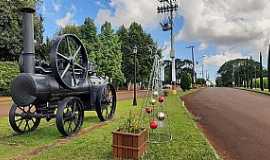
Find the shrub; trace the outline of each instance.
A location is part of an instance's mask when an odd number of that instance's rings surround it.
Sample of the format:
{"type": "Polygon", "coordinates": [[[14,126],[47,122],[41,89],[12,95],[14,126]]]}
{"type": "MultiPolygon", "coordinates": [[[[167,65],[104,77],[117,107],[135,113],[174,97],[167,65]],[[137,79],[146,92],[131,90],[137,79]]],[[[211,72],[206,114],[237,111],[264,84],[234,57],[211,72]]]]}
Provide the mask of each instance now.
{"type": "Polygon", "coordinates": [[[184,72],[181,77],[181,84],[180,85],[183,90],[184,91],[192,89],[191,88],[192,80],[191,75],[185,72],[184,72]]]}
{"type": "Polygon", "coordinates": [[[15,62],[4,61],[0,62],[0,94],[3,95],[10,95],[10,85],[12,80],[19,74],[19,69],[18,64],[19,63],[15,62]]]}
{"type": "Polygon", "coordinates": [[[196,84],[202,85],[206,85],[206,80],[203,78],[199,78],[197,79],[196,80],[196,84]]]}

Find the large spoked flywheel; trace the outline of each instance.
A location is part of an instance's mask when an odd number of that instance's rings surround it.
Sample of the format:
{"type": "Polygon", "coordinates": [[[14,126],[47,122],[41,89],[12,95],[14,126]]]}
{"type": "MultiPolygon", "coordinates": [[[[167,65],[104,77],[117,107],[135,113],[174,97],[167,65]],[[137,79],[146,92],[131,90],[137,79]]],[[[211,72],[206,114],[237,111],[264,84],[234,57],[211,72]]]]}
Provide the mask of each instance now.
{"type": "Polygon", "coordinates": [[[76,89],[80,87],[85,81],[87,76],[88,69],[88,65],[87,52],[85,48],[79,38],[74,35],[70,34],[66,34],[56,38],[53,42],[53,45],[50,54],[50,65],[53,69],[54,74],[58,82],[64,87],[68,89],[76,89]]]}

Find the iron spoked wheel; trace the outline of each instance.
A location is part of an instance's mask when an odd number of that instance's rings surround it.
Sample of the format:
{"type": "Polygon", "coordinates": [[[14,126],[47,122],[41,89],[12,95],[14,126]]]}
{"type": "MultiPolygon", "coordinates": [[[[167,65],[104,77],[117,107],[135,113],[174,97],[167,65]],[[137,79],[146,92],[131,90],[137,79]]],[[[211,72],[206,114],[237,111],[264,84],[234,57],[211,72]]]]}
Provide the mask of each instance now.
{"type": "Polygon", "coordinates": [[[13,104],[11,107],[9,114],[9,122],[14,131],[21,134],[34,131],[39,126],[40,122],[41,119],[34,116],[37,111],[36,106],[34,105],[24,106],[24,107],[13,104]]]}
{"type": "Polygon", "coordinates": [[[98,94],[96,110],[98,116],[101,121],[106,121],[112,119],[114,115],[116,108],[116,92],[113,86],[109,84],[101,88],[100,89],[98,94]]]}
{"type": "Polygon", "coordinates": [[[85,81],[87,76],[88,70],[88,65],[87,52],[84,46],[80,40],[79,39],[79,38],[74,35],[70,34],[66,34],[56,38],[53,43],[53,45],[50,54],[50,65],[53,69],[54,75],[55,75],[58,82],[66,88],[69,89],[76,89],[80,87],[85,81]]]}
{"type": "Polygon", "coordinates": [[[83,123],[84,116],[84,112],[82,104],[79,98],[73,97],[68,97],[61,101],[59,104],[56,117],[56,124],[59,131],[63,136],[69,136],[79,131],[83,123]]]}

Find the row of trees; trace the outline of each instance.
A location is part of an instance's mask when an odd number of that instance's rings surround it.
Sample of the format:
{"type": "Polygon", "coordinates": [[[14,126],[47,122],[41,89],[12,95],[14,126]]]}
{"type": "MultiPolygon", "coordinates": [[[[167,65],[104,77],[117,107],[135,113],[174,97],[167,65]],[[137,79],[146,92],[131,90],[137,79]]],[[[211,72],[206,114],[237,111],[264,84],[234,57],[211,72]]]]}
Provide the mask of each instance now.
{"type": "Polygon", "coordinates": [[[261,90],[265,90],[263,89],[266,88],[270,89],[270,58],[270,47],[269,45],[268,62],[268,68],[264,70],[262,63],[262,55],[260,52],[260,62],[258,62],[251,59],[253,58],[247,59],[239,59],[231,60],[223,64],[218,71],[219,77],[217,77],[216,81],[216,85],[219,86],[233,87],[232,86],[251,88],[261,88],[261,90]]]}
{"type": "Polygon", "coordinates": [[[216,82],[217,86],[235,86],[233,85],[240,86],[248,86],[252,85],[252,79],[255,77],[259,77],[260,73],[260,63],[255,61],[251,59],[234,59],[236,60],[231,60],[223,64],[218,71],[218,74],[220,74],[220,77],[217,77],[217,78],[216,82]]]}

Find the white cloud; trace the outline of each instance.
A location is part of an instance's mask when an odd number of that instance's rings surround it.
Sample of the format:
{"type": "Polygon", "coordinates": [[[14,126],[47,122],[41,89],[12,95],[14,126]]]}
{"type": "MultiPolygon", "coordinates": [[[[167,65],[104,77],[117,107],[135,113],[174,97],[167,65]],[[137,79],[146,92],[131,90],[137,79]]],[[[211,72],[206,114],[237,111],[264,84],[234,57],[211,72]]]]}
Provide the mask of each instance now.
{"type": "Polygon", "coordinates": [[[56,20],[56,23],[59,27],[64,28],[65,26],[69,24],[73,24],[74,22],[73,17],[74,19],[74,13],[70,12],[67,12],[63,18],[56,20]]]}
{"type": "Polygon", "coordinates": [[[102,0],[98,0],[94,3],[97,3],[95,4],[102,8],[106,7],[105,6],[101,1],[102,0]]]}
{"type": "Polygon", "coordinates": [[[208,45],[205,43],[201,43],[199,47],[199,51],[200,51],[204,50],[208,48],[208,45]]]}
{"type": "Polygon", "coordinates": [[[264,52],[270,37],[270,5],[269,0],[224,0],[220,1],[212,0],[182,0],[181,3],[182,8],[179,12],[184,18],[185,20],[183,29],[178,33],[177,38],[179,40],[194,41],[198,41],[204,44],[214,44],[218,46],[218,47],[229,48],[233,46],[240,48],[245,48],[255,53],[260,50],[264,52]]]}
{"type": "Polygon", "coordinates": [[[96,21],[98,24],[102,24],[106,21],[110,21],[114,26],[126,25],[127,26],[131,24],[131,23],[135,21],[139,23],[144,27],[150,28],[154,28],[159,26],[158,24],[160,20],[160,16],[157,13],[156,8],[157,10],[158,1],[140,0],[111,0],[110,4],[109,4],[113,11],[109,9],[100,9],[97,14],[96,21]]]}
{"type": "Polygon", "coordinates": [[[63,28],[67,25],[72,24],[76,24],[74,19],[75,13],[77,9],[75,5],[73,4],[71,4],[70,10],[67,12],[66,12],[65,16],[61,18],[56,20],[56,24],[60,27],[63,28]]]}
{"type": "Polygon", "coordinates": [[[244,58],[241,53],[237,52],[225,52],[221,54],[211,55],[213,56],[208,56],[204,58],[204,64],[209,65],[215,66],[219,67],[227,61],[234,59],[240,58],[244,58]]]}
{"type": "Polygon", "coordinates": [[[62,5],[59,3],[54,2],[52,3],[53,9],[56,13],[57,12],[61,9],[62,5]]]}

